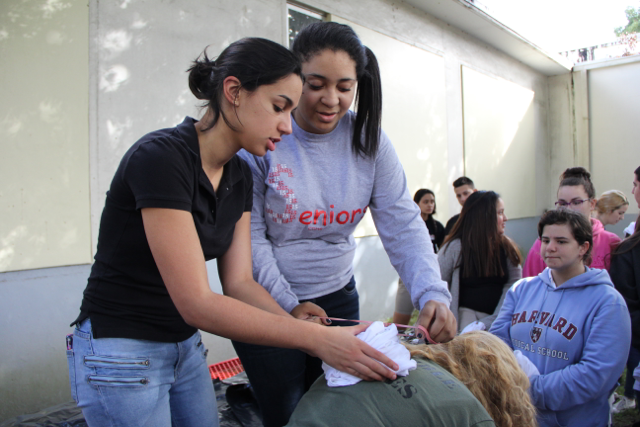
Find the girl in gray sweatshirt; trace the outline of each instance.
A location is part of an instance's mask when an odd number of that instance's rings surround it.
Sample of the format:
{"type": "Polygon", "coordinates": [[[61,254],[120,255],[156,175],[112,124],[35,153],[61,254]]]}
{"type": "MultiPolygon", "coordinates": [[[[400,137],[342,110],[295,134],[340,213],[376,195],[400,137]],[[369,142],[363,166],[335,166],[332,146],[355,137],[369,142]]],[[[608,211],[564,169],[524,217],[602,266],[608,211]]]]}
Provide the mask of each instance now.
{"type": "MultiPolygon", "coordinates": [[[[449,309],[450,297],[446,282],[442,281],[436,256],[418,207],[412,200],[401,164],[388,138],[380,129],[381,107],[381,88],[377,61],[373,53],[363,45],[350,27],[332,21],[308,25],[296,37],[292,50],[302,57],[305,82],[299,105],[293,114],[292,133],[284,136],[275,149],[262,158],[242,153],[254,173],[254,203],[251,217],[253,269],[255,280],[267,289],[284,310],[299,318],[315,315],[357,319],[359,315],[358,295],[353,278],[353,264],[356,245],[353,233],[366,212],[370,211],[387,254],[411,293],[413,304],[418,308],[426,307],[422,320],[435,340],[448,341],[455,335],[455,319],[449,309]],[[357,115],[349,110],[357,91],[357,115]]],[[[302,395],[322,372],[321,361],[298,351],[251,345],[234,342],[234,346],[244,366],[259,404],[265,427],[285,425],[302,395]]]]}

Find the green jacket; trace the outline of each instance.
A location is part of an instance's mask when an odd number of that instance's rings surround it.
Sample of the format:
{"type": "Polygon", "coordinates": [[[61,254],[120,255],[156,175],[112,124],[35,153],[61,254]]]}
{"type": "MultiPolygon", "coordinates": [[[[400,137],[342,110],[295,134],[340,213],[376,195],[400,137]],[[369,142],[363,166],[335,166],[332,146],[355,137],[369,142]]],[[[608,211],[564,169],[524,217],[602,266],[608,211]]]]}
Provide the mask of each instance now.
{"type": "Polygon", "coordinates": [[[375,427],[403,426],[414,427],[495,427],[494,422],[481,404],[463,384],[447,371],[432,361],[417,358],[418,368],[405,377],[398,377],[395,381],[377,382],[362,381],[352,386],[342,387],[328,387],[324,376],[320,377],[303,397],[291,417],[287,427],[356,427],[360,426],[375,427]]]}

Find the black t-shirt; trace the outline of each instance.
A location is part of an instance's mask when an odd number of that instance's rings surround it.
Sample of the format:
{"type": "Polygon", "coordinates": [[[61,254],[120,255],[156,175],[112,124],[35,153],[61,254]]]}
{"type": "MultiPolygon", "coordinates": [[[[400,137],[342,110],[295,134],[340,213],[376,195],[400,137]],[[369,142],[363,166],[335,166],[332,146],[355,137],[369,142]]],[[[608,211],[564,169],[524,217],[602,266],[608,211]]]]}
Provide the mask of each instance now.
{"type": "Polygon", "coordinates": [[[460,215],[461,214],[456,214],[450,218],[447,222],[445,228],[445,236],[449,234],[451,234],[450,233],[455,225],[460,215]]]}
{"type": "Polygon", "coordinates": [[[224,166],[223,174],[216,193],[202,167],[194,119],[187,117],[180,125],[147,134],[133,145],[123,157],[108,191],[100,225],[97,251],[77,322],[87,317],[91,319],[94,338],[110,337],[142,339],[163,342],[180,342],[191,336],[197,330],[185,323],[172,301],[153,258],[143,227],[141,209],[154,207],[191,211],[206,261],[217,258],[226,252],[231,243],[236,223],[244,212],[251,212],[253,182],[251,170],[243,160],[236,155],[224,166]]]}
{"type": "Polygon", "coordinates": [[[428,220],[425,221],[430,234],[431,240],[433,245],[434,253],[437,253],[443,242],[445,237],[445,231],[444,226],[440,222],[436,220],[431,216],[428,220]]]}
{"type": "Polygon", "coordinates": [[[508,261],[505,249],[501,246],[500,251],[500,262],[503,274],[489,277],[480,277],[476,276],[470,277],[463,277],[464,273],[464,265],[461,266],[460,275],[460,289],[459,306],[468,308],[477,311],[489,314],[493,314],[502,296],[504,285],[509,281],[508,268],[508,261]]]}

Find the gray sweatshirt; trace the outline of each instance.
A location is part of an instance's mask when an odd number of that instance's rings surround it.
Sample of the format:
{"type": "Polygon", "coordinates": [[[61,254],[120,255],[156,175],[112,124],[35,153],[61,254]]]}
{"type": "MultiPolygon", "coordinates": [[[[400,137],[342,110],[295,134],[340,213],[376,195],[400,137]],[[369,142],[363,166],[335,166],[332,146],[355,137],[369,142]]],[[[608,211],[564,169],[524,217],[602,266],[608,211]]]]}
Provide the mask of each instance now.
{"type": "Polygon", "coordinates": [[[275,151],[259,158],[241,150],[240,155],[249,163],[254,175],[254,202],[251,216],[253,269],[255,280],[267,289],[277,302],[289,313],[300,301],[327,295],[344,287],[353,275],[353,263],[356,245],[353,233],[366,212],[370,210],[378,232],[390,260],[411,293],[413,305],[421,309],[428,300],[436,300],[449,305],[451,298],[446,282],[442,281],[436,256],[419,209],[409,194],[403,169],[387,136],[382,132],[378,153],[373,159],[353,154],[351,142],[355,116],[350,110],[329,134],[312,134],[302,130],[292,119],[293,133],[282,138],[275,151]]]}

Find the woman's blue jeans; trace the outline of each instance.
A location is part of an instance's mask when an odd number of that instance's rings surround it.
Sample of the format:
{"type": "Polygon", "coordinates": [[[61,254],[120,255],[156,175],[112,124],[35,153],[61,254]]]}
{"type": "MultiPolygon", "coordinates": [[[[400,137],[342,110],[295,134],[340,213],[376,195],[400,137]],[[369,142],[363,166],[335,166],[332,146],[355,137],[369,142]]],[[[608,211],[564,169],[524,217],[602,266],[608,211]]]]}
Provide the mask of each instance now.
{"type": "MultiPolygon", "coordinates": [[[[248,344],[233,341],[234,347],[243,364],[262,414],[264,427],[281,427],[287,423],[293,411],[304,394],[318,377],[323,374],[320,359],[310,356],[299,350],[286,349],[248,344]]],[[[345,287],[333,293],[309,301],[318,305],[324,309],[329,317],[336,317],[348,319],[359,319],[359,300],[355,282],[353,277],[345,287]]]]}
{"type": "Polygon", "coordinates": [[[90,319],[86,319],[76,326],[73,336],[72,348],[67,351],[72,396],[81,409],[89,426],[109,427],[132,426],[167,427],[218,427],[217,401],[206,361],[206,352],[199,332],[179,343],[164,343],[144,340],[117,338],[93,338],[90,319]]]}

